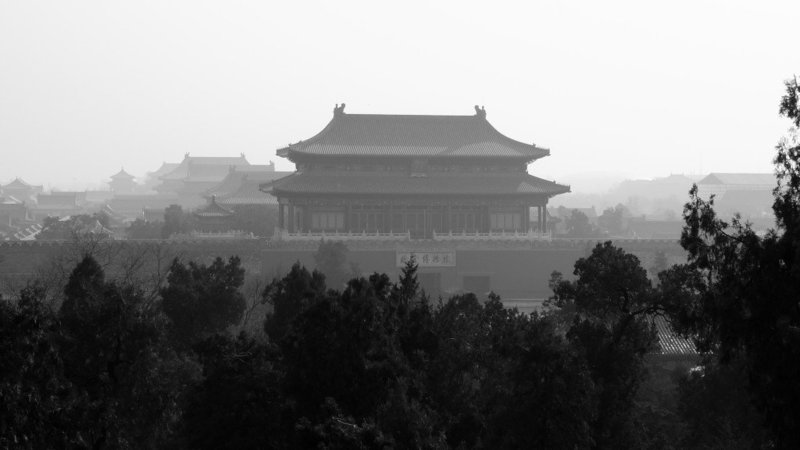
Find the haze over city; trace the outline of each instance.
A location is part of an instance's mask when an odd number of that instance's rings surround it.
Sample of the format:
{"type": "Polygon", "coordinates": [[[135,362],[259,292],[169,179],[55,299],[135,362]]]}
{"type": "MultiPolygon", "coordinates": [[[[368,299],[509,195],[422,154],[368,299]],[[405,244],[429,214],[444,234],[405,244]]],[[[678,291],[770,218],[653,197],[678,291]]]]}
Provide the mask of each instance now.
{"type": "Polygon", "coordinates": [[[196,156],[236,156],[243,152],[254,165],[275,161],[279,170],[293,170],[292,163],[275,156],[275,149],[317,132],[329,121],[334,104],[347,102],[347,112],[375,114],[473,114],[473,104],[484,105],[491,123],[505,135],[552,150],[552,156],[536,161],[531,173],[572,186],[575,193],[599,188],[598,179],[649,178],[678,173],[771,172],[775,144],[790,124],[778,116],[775,100],[800,63],[793,18],[800,16],[798,2],[677,2],[646,6],[638,2],[547,2],[521,5],[462,2],[405,2],[389,6],[370,2],[299,4],[255,2],[84,2],[3,2],[0,8],[0,147],[3,155],[0,182],[18,177],[47,187],[80,188],[99,186],[121,167],[140,178],[165,162],[179,162],[187,151],[196,156]]]}

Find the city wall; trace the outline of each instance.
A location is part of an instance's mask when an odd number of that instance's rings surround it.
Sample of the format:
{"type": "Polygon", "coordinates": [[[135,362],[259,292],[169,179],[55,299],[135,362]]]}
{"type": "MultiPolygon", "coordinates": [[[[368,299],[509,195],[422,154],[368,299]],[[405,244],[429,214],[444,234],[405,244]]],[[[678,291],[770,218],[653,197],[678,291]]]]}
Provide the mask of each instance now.
{"type": "MultiPolygon", "coordinates": [[[[495,242],[474,242],[466,241],[448,242],[426,241],[386,242],[371,241],[348,242],[348,261],[358,273],[365,275],[375,272],[387,273],[394,278],[398,275],[404,257],[414,254],[420,264],[420,280],[424,288],[434,296],[470,291],[480,294],[493,291],[508,299],[544,299],[550,294],[548,282],[554,270],[571,277],[575,261],[589,254],[597,240],[581,239],[554,239],[549,241],[495,242]]],[[[281,242],[257,239],[204,239],[200,240],[136,240],[95,242],[37,241],[0,243],[0,288],[7,294],[34,278],[65,277],[84,253],[92,253],[106,267],[110,277],[120,277],[136,280],[152,279],[156,273],[164,274],[173,258],[208,262],[217,256],[227,258],[234,255],[240,257],[250,279],[260,279],[262,283],[285,274],[296,261],[312,269],[318,242],[281,242]]],[[[638,256],[646,269],[652,266],[657,251],[664,251],[670,264],[685,261],[685,253],[675,240],[614,240],[615,244],[638,256]]]]}

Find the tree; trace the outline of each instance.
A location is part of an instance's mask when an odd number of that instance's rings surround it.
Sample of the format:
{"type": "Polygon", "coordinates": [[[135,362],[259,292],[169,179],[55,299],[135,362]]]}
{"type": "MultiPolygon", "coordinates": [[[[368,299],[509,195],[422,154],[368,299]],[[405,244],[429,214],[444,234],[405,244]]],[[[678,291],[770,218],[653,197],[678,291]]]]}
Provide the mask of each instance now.
{"type": "Polygon", "coordinates": [[[240,321],[246,307],[246,301],[239,290],[244,280],[244,272],[239,258],[234,256],[226,262],[219,256],[208,266],[190,261],[186,266],[176,258],[172,264],[167,278],[168,284],[161,291],[164,311],[171,321],[175,335],[180,341],[186,344],[196,343],[214,334],[222,332],[240,321]]]}
{"type": "MultiPolygon", "coordinates": [[[[698,195],[697,186],[693,187],[683,213],[685,224],[681,237],[681,244],[689,253],[687,263],[663,273],[661,277],[665,301],[669,301],[674,325],[682,332],[694,338],[700,350],[709,353],[711,363],[737,366],[746,374],[747,388],[755,404],[764,416],[777,448],[800,448],[800,385],[796,381],[800,376],[800,312],[797,305],[800,298],[800,201],[800,141],[795,127],[791,132],[791,136],[780,141],[775,159],[777,185],[773,192],[776,228],[762,237],[736,215],[729,223],[719,218],[714,209],[714,199],[704,200],[698,195]]],[[[791,120],[796,127],[800,126],[799,87],[796,79],[786,82],[786,93],[781,100],[780,113],[791,120]]]]}
{"type": "Polygon", "coordinates": [[[58,321],[56,315],[42,300],[44,296],[38,287],[30,286],[21,292],[18,301],[0,300],[0,448],[70,448],[80,444],[79,427],[75,426],[79,419],[80,398],[71,395],[72,385],[65,376],[57,342],[53,337],[58,332],[58,321]]]}
{"type": "Polygon", "coordinates": [[[340,289],[345,286],[348,276],[347,256],[349,251],[344,242],[340,241],[328,241],[322,240],[314,257],[316,265],[316,270],[324,274],[328,284],[332,288],[340,289]]]}
{"type": "Polygon", "coordinates": [[[635,394],[645,375],[644,358],[655,343],[656,335],[649,318],[661,309],[646,272],[641,266],[637,257],[613,246],[610,241],[596,246],[589,257],[579,259],[575,264],[575,281],[565,280],[560,273],[554,272],[550,280],[554,293],[547,304],[561,310],[563,321],[572,320],[566,335],[578,351],[584,355],[598,391],[598,413],[593,424],[594,439],[598,447],[634,447],[637,437],[632,423],[635,394]]]}
{"type": "Polygon", "coordinates": [[[139,448],[155,448],[164,443],[179,415],[178,401],[188,383],[198,375],[196,366],[173,351],[167,344],[164,333],[166,320],[135,286],[106,281],[104,271],[91,256],[86,256],[74,269],[64,290],[64,299],[58,315],[61,327],[57,336],[61,352],[65,375],[77,390],[77,394],[85,399],[81,411],[80,434],[95,447],[129,447],[134,441],[139,448]]]}
{"type": "Polygon", "coordinates": [[[615,208],[606,208],[598,218],[598,225],[609,234],[613,236],[619,236],[625,231],[624,226],[624,219],[627,214],[629,214],[627,209],[623,204],[618,204],[615,208]]]}
{"type": "Polygon", "coordinates": [[[141,218],[139,218],[130,224],[126,232],[129,239],[158,239],[162,238],[162,230],[164,226],[164,222],[149,222],[141,218]]]}
{"type": "Polygon", "coordinates": [[[91,215],[83,214],[62,218],[50,216],[46,217],[42,224],[42,231],[36,235],[36,240],[71,240],[87,236],[109,237],[110,233],[108,229],[109,225],[109,218],[104,212],[99,212],[91,215]]]}
{"type": "Polygon", "coordinates": [[[243,334],[235,338],[224,335],[216,335],[201,343],[205,376],[203,381],[191,390],[182,420],[182,424],[177,441],[180,447],[202,449],[288,448],[292,446],[294,424],[292,407],[282,388],[283,376],[278,363],[279,353],[276,347],[257,342],[243,334]]]}
{"type": "Polygon", "coordinates": [[[161,233],[162,238],[166,239],[176,234],[180,234],[187,233],[194,228],[193,217],[190,213],[185,213],[180,205],[174,204],[165,209],[164,220],[161,233]]]}
{"type": "Polygon", "coordinates": [[[596,234],[594,227],[589,221],[588,216],[584,213],[578,210],[572,210],[571,215],[565,219],[565,223],[567,234],[568,236],[577,237],[585,237],[592,236],[596,234]]]}
{"type": "Polygon", "coordinates": [[[293,265],[289,273],[281,280],[275,280],[266,287],[263,293],[263,300],[272,306],[272,311],[268,313],[264,325],[265,332],[273,342],[279,342],[286,334],[295,318],[319,299],[324,296],[326,290],[325,277],[322,273],[315,271],[311,273],[297,262],[293,265]]]}

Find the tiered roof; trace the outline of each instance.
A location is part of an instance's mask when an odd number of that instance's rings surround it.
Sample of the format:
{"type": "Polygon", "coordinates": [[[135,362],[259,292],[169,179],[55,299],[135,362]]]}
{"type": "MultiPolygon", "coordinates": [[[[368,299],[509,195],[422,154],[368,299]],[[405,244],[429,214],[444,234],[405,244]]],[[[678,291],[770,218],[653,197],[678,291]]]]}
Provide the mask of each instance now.
{"type": "Polygon", "coordinates": [[[26,189],[41,192],[43,187],[40,185],[32,185],[17,177],[12,181],[5,185],[0,186],[0,188],[7,190],[24,190],[26,189]]]}
{"type": "Polygon", "coordinates": [[[128,173],[123,169],[125,168],[121,168],[121,170],[117,173],[111,176],[110,178],[115,181],[132,181],[134,178],[134,176],[128,173]]]}
{"type": "Polygon", "coordinates": [[[333,119],[320,133],[309,139],[278,150],[277,154],[293,161],[306,155],[322,157],[330,156],[439,158],[448,157],[519,159],[530,161],[549,155],[549,150],[514,140],[497,131],[486,119],[485,110],[476,106],[476,114],[466,116],[444,115],[396,115],[344,114],[344,106],[336,106],[333,119]]]}
{"type": "Polygon", "coordinates": [[[212,196],[209,204],[203,208],[196,211],[194,213],[196,216],[204,218],[219,217],[228,217],[233,215],[235,213],[233,211],[220,205],[216,202],[216,198],[212,196]]]}

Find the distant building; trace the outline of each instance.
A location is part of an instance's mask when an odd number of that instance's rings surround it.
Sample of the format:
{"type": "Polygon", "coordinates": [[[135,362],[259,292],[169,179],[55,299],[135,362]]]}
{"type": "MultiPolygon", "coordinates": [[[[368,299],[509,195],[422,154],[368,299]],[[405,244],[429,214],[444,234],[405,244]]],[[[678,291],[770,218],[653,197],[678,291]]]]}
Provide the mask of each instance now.
{"type": "Polygon", "coordinates": [[[28,206],[22,201],[9,195],[0,195],[0,236],[6,236],[11,235],[32,224],[32,218],[29,212],[28,206]]]}
{"type": "Polygon", "coordinates": [[[277,199],[272,195],[260,190],[260,186],[292,174],[292,172],[284,172],[274,171],[274,165],[264,166],[251,165],[240,168],[232,167],[226,177],[217,185],[205,192],[204,196],[209,199],[213,196],[218,204],[229,207],[239,205],[273,205],[277,207],[277,199]]]}
{"type": "Polygon", "coordinates": [[[128,220],[140,218],[145,218],[146,211],[150,211],[154,216],[159,218],[159,221],[163,221],[163,214],[165,209],[173,204],[179,204],[180,200],[176,194],[131,194],[127,195],[116,195],[108,201],[108,207],[116,213],[128,220]]]}
{"type": "Polygon", "coordinates": [[[715,205],[718,212],[728,216],[736,213],[740,213],[747,218],[756,218],[771,217],[773,200],[772,191],[776,186],[776,179],[774,174],[764,173],[712,173],[698,182],[698,188],[701,195],[707,197],[713,194],[716,198],[715,205]]]}
{"type": "Polygon", "coordinates": [[[776,179],[774,174],[766,173],[711,173],[698,182],[698,189],[704,196],[712,194],[718,195],[730,190],[754,190],[771,191],[776,185],[776,179]]]}
{"type": "Polygon", "coordinates": [[[37,204],[32,207],[31,211],[37,221],[49,216],[63,217],[80,214],[85,212],[86,200],[86,192],[64,191],[54,191],[47,194],[38,194],[37,199],[37,204]]]}
{"type": "Polygon", "coordinates": [[[308,139],[278,150],[277,154],[295,163],[297,168],[295,173],[263,186],[278,199],[280,205],[279,228],[288,235],[305,232],[348,233],[408,233],[413,238],[434,238],[453,233],[527,233],[531,220],[529,207],[537,208],[533,220],[541,231],[546,231],[545,208],[550,197],[569,191],[569,187],[529,175],[526,165],[550,154],[549,150],[514,140],[500,133],[486,119],[485,109],[477,107],[473,116],[377,115],[344,113],[344,105],[335,107],[333,119],[320,133],[308,139]]]}
{"type": "Polygon", "coordinates": [[[137,186],[134,180],[134,176],[128,173],[123,168],[119,172],[111,176],[111,181],[109,185],[112,192],[120,194],[128,194],[132,193],[136,190],[137,186]]]}
{"type": "MultiPolygon", "coordinates": [[[[232,166],[237,169],[251,166],[243,154],[238,157],[192,157],[187,153],[183,161],[169,172],[159,176],[161,184],[155,186],[155,190],[162,194],[176,193],[180,198],[183,206],[191,207],[201,205],[203,201],[203,194],[207,191],[220,183],[228,174],[232,166]]],[[[266,166],[274,170],[274,165],[266,166]]]]}
{"type": "Polygon", "coordinates": [[[198,231],[205,232],[225,232],[231,230],[231,220],[234,215],[234,211],[217,204],[214,196],[212,196],[208,205],[197,210],[193,213],[196,219],[198,231]]]}
{"type": "Polygon", "coordinates": [[[16,178],[8,184],[0,186],[0,193],[7,197],[12,197],[22,202],[29,204],[35,203],[37,195],[43,192],[42,185],[32,185],[19,178],[16,178]]]}
{"type": "Polygon", "coordinates": [[[157,170],[152,172],[148,172],[144,184],[144,190],[149,191],[155,191],[157,186],[163,182],[160,177],[169,173],[177,168],[181,163],[170,163],[162,162],[162,164],[157,170]]]}

